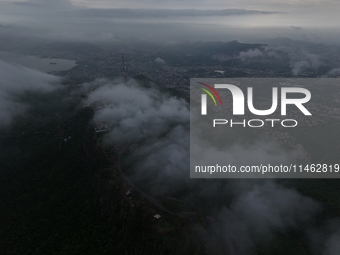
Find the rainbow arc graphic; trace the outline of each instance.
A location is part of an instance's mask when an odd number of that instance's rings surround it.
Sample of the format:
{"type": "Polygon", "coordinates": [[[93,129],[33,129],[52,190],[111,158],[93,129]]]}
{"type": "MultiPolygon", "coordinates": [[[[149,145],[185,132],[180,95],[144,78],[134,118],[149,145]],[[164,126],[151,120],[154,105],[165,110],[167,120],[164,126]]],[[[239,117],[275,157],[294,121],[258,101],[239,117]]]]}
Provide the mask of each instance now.
{"type": "Polygon", "coordinates": [[[206,93],[201,95],[201,114],[203,115],[207,115],[207,95],[211,98],[215,105],[216,107],[217,105],[217,101],[218,101],[221,106],[223,105],[223,103],[219,94],[216,90],[215,88],[208,84],[200,82],[197,82],[200,84],[204,86],[205,87],[199,88],[206,93]],[[215,99],[217,98],[217,100],[215,99]]]}
{"type": "Polygon", "coordinates": [[[200,84],[206,87],[207,88],[199,88],[203,91],[208,94],[213,101],[215,105],[216,107],[217,105],[216,97],[222,107],[223,103],[219,94],[214,87],[211,86],[211,85],[200,82],[197,82],[200,84]]]}

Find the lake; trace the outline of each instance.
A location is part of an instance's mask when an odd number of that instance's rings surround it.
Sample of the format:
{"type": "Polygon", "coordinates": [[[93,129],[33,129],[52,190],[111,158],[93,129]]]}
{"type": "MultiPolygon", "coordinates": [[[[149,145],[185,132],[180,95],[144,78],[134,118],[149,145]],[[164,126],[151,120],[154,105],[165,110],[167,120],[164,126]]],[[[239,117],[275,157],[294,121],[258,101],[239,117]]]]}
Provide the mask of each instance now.
{"type": "Polygon", "coordinates": [[[50,72],[63,71],[68,70],[76,66],[76,62],[74,60],[47,58],[40,58],[36,56],[24,55],[13,53],[0,51],[0,59],[5,61],[5,62],[18,64],[23,66],[44,72],[50,72]]]}

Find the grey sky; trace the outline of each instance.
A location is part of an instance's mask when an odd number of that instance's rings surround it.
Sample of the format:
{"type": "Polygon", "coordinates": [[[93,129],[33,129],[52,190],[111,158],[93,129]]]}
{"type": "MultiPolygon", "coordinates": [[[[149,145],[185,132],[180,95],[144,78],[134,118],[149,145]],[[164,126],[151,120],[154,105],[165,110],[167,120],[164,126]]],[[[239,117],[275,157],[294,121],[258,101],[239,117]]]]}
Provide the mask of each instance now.
{"type": "Polygon", "coordinates": [[[52,5],[67,6],[71,4],[78,7],[97,8],[142,8],[165,9],[181,9],[185,8],[206,9],[220,9],[239,8],[268,10],[273,8],[286,9],[301,7],[308,8],[330,8],[339,7],[339,2],[335,0],[237,0],[239,1],[231,0],[157,0],[116,0],[114,1],[108,0],[45,0],[47,1],[40,0],[4,0],[3,3],[25,3],[45,5],[52,5]]]}
{"type": "Polygon", "coordinates": [[[279,36],[284,36],[296,39],[327,40],[334,42],[340,41],[340,18],[338,14],[340,9],[340,2],[333,0],[240,0],[187,0],[183,1],[175,0],[95,0],[1,0],[0,5],[0,25],[15,25],[23,28],[28,33],[51,39],[96,40],[111,34],[114,37],[126,37],[149,38],[167,40],[182,40],[190,38],[194,40],[226,40],[239,39],[245,41],[259,40],[259,38],[271,38],[279,36]]]}
{"type": "Polygon", "coordinates": [[[237,0],[239,1],[231,0],[187,0],[183,1],[179,0],[126,0],[128,1],[120,0],[113,2],[109,0],[99,0],[95,1],[91,0],[73,0],[72,3],[79,6],[86,6],[92,8],[170,8],[174,9],[191,8],[203,9],[236,8],[258,9],[267,10],[267,8],[289,8],[298,6],[303,7],[314,7],[318,8],[322,7],[339,6],[339,2],[334,0],[237,0]]]}

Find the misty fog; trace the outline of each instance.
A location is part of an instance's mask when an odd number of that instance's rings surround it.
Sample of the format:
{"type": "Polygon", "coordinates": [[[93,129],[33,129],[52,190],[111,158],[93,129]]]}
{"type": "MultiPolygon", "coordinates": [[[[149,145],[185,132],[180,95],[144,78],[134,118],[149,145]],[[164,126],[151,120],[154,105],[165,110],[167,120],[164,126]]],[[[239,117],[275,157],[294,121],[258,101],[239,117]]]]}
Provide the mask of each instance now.
{"type": "MultiPolygon", "coordinates": [[[[11,137],[5,132],[25,118],[31,118],[27,113],[33,108],[48,114],[33,117],[46,123],[50,120],[46,116],[59,118],[56,127],[41,138],[40,143],[53,140],[53,151],[68,158],[75,166],[84,158],[65,149],[73,141],[71,135],[66,135],[70,118],[75,116],[76,111],[88,111],[89,123],[72,119],[74,130],[83,132],[74,151],[86,154],[85,164],[94,161],[93,171],[105,164],[105,171],[119,169],[129,181],[121,190],[112,183],[114,174],[108,171],[106,187],[110,192],[115,189],[130,208],[129,200],[130,183],[152,198],[169,197],[183,205],[183,211],[163,211],[186,220],[198,241],[206,247],[205,254],[249,255],[255,252],[270,250],[273,241],[290,235],[299,237],[307,255],[340,255],[340,220],[337,215],[326,213],[331,209],[324,204],[339,203],[334,197],[327,199],[319,194],[314,196],[302,192],[298,184],[287,181],[252,179],[234,180],[190,179],[190,149],[196,149],[200,162],[214,162],[216,158],[222,156],[232,164],[257,164],[269,158],[271,163],[276,164],[299,160],[304,156],[299,148],[287,150],[277,141],[265,139],[246,144],[238,141],[219,150],[206,150],[210,145],[208,140],[199,140],[197,148],[190,148],[190,104],[186,98],[176,95],[175,90],[187,93],[188,85],[184,90],[175,79],[180,75],[185,83],[195,71],[208,75],[217,71],[194,66],[208,66],[207,59],[237,75],[241,69],[251,76],[274,65],[283,77],[298,77],[304,73],[314,77],[335,77],[340,75],[340,49],[339,2],[332,0],[285,1],[263,0],[164,1],[148,0],[144,1],[36,0],[6,0],[0,2],[0,51],[17,53],[27,59],[32,52],[37,57],[49,59],[57,51],[59,59],[68,59],[74,68],[69,72],[43,72],[22,66],[0,55],[0,129],[7,140],[0,140],[0,148],[3,154],[9,140],[14,139],[13,148],[21,142],[21,134],[33,144],[40,133],[30,126],[30,134],[21,133],[11,137]],[[217,41],[225,48],[228,42],[238,45],[233,53],[224,53],[220,62],[214,58],[217,53],[201,51],[212,46],[201,43],[217,41]],[[157,84],[149,80],[148,87],[130,73],[150,75],[154,70],[158,77],[164,78],[169,84],[157,84]],[[102,164],[98,151],[109,158],[102,164]],[[106,129],[102,134],[96,135],[98,126],[106,129]],[[92,150],[87,150],[86,143],[93,142],[92,150]],[[195,222],[190,215],[201,215],[195,222]],[[139,70],[136,65],[149,67],[139,70]],[[165,78],[165,70],[172,74],[165,78]],[[253,43],[248,46],[240,43],[253,43]],[[117,154],[109,155],[113,150],[117,154]]],[[[43,173],[47,188],[54,179],[53,174],[43,173]]],[[[89,190],[83,206],[94,203],[89,190]]],[[[340,99],[335,98],[332,102],[334,116],[340,99]]],[[[59,206],[64,203],[52,197],[50,203],[59,206]]],[[[36,178],[34,174],[30,188],[34,190],[36,178]]],[[[91,173],[87,176],[101,176],[102,172],[91,173]]],[[[40,164],[40,154],[34,157],[40,164]]],[[[21,155],[18,148],[13,155],[21,155]]],[[[326,145],[317,149],[326,151],[326,145]]],[[[105,200],[99,195],[100,204],[105,200]]],[[[274,70],[268,77],[275,76],[274,70]]],[[[49,61],[44,64],[57,64],[49,61]]]]}

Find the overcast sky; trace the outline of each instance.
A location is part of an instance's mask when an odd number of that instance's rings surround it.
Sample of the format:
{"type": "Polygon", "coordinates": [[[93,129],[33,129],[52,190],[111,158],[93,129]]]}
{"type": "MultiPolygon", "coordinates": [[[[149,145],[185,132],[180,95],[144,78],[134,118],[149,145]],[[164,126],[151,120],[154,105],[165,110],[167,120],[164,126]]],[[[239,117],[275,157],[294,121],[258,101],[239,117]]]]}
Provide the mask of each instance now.
{"type": "Polygon", "coordinates": [[[191,8],[200,9],[228,9],[232,8],[251,9],[271,10],[275,9],[286,10],[300,8],[317,9],[324,8],[329,9],[334,7],[338,8],[340,4],[338,0],[236,0],[162,0],[116,0],[114,1],[108,0],[37,0],[2,0],[3,3],[26,3],[47,5],[48,4],[56,6],[57,5],[62,6],[72,5],[80,7],[95,8],[139,8],[168,9],[166,8],[175,9],[191,8]]]}
{"type": "Polygon", "coordinates": [[[194,40],[199,39],[203,40],[208,37],[212,40],[221,40],[238,39],[245,40],[245,36],[254,36],[254,40],[264,37],[269,38],[284,36],[298,39],[309,38],[313,40],[338,42],[340,35],[340,2],[332,0],[183,0],[49,0],[0,0],[0,25],[14,25],[24,27],[27,33],[38,34],[49,38],[72,39],[85,40],[110,36],[114,37],[152,37],[167,40],[185,39],[186,36],[194,40]],[[130,10],[123,10],[119,8],[127,8],[130,10]],[[222,34],[229,34],[228,38],[222,34]]]}

